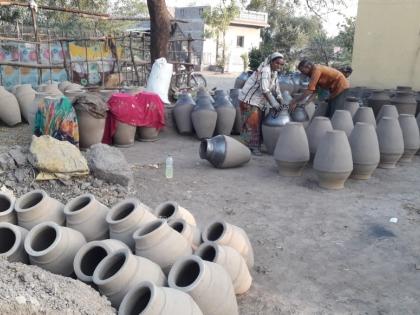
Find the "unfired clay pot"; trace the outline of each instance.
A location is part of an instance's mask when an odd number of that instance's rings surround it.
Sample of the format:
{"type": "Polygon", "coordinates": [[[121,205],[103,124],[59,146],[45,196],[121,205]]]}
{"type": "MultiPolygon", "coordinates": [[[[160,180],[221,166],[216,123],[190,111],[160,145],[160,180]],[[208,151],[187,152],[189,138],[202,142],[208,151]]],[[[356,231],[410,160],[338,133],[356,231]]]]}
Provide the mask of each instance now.
{"type": "Polygon", "coordinates": [[[159,219],[143,225],[137,230],[134,232],[133,237],[135,241],[135,254],[150,259],[159,265],[166,274],[167,274],[172,266],[179,257],[191,254],[192,250],[190,243],[179,233],[172,229],[165,220],[159,219]]]}
{"type": "Polygon", "coordinates": [[[376,121],[374,113],[371,107],[360,107],[357,111],[353,118],[354,123],[360,122],[369,123],[373,125],[376,129],[376,121]]]}
{"type": "Polygon", "coordinates": [[[129,249],[121,249],[110,254],[101,261],[96,268],[93,275],[93,281],[97,286],[100,292],[108,298],[113,306],[118,308],[126,293],[143,281],[149,281],[158,286],[162,286],[166,285],[166,277],[159,266],[149,259],[142,257],[133,255],[129,249]]]}
{"type": "Polygon", "coordinates": [[[49,94],[53,95],[62,96],[63,94],[61,90],[59,89],[57,84],[49,84],[44,87],[43,92],[49,93],[49,94]]]}
{"type": "Polygon", "coordinates": [[[0,255],[6,258],[10,262],[19,262],[27,264],[29,263],[29,259],[27,254],[24,249],[24,241],[28,233],[28,230],[16,225],[6,222],[0,222],[0,255]]]}
{"type": "Polygon", "coordinates": [[[375,115],[377,115],[383,105],[391,104],[391,100],[388,93],[386,91],[382,90],[373,90],[371,94],[368,99],[368,106],[372,108],[375,115]]]}
{"type": "Polygon", "coordinates": [[[225,268],[232,280],[235,294],[242,294],[246,292],[250,289],[252,282],[252,278],[248,268],[244,259],[236,250],[231,247],[218,244],[214,242],[205,242],[196,250],[195,254],[204,260],[216,263],[225,268]]]}
{"type": "Polygon", "coordinates": [[[219,135],[230,135],[232,131],[235,122],[236,110],[233,105],[228,98],[226,94],[223,90],[218,90],[215,99],[214,107],[215,107],[217,114],[217,119],[215,133],[219,135]]]}
{"type": "MultiPolygon", "coordinates": [[[[420,113],[419,113],[416,118],[417,124],[420,130],[420,113]]],[[[420,150],[418,150],[416,154],[419,155],[420,155],[420,150]]]]}
{"type": "Polygon", "coordinates": [[[397,109],[394,105],[383,105],[376,118],[378,124],[382,117],[389,117],[393,118],[398,119],[399,115],[397,109]]]}
{"type": "Polygon", "coordinates": [[[333,129],[338,130],[342,130],[346,133],[347,137],[349,137],[354,127],[352,117],[350,112],[346,110],[336,110],[333,115],[331,122],[333,129]]]}
{"type": "Polygon", "coordinates": [[[33,90],[31,85],[29,84],[25,84],[18,87],[17,87],[15,95],[19,104],[21,114],[25,121],[29,121],[29,114],[31,106],[35,98],[35,90],[33,90]]]}
{"type": "Polygon", "coordinates": [[[0,192],[0,222],[7,222],[12,224],[16,224],[17,222],[17,216],[15,210],[14,211],[15,200],[7,194],[0,192]]]}
{"type": "Polygon", "coordinates": [[[346,110],[350,112],[352,117],[352,119],[359,108],[360,107],[359,100],[357,97],[348,97],[347,96],[346,101],[343,106],[343,110],[346,110]]]}
{"type": "Polygon", "coordinates": [[[287,111],[282,111],[278,112],[271,110],[270,111],[263,120],[261,130],[264,144],[267,150],[267,154],[273,154],[276,146],[277,140],[282,129],[287,123],[291,121],[291,119],[287,111]]]}
{"type": "Polygon", "coordinates": [[[412,91],[408,91],[398,90],[397,91],[393,98],[392,96],[391,103],[396,106],[397,109],[399,114],[409,114],[414,115],[416,114],[417,106],[417,102],[415,97],[412,91]]]}
{"type": "Polygon", "coordinates": [[[202,238],[204,242],[212,241],[217,243],[223,245],[229,246],[237,250],[244,258],[249,268],[252,268],[254,264],[254,255],[252,246],[247,235],[243,229],[234,225],[228,223],[220,220],[221,221],[214,221],[207,225],[204,229],[202,234],[202,238]]]}
{"type": "Polygon", "coordinates": [[[138,199],[131,198],[121,201],[112,207],[105,220],[109,223],[110,238],[119,240],[123,242],[133,251],[135,243],[132,236],[134,231],[138,229],[141,226],[156,219],[155,215],[151,211],[149,207],[142,203],[138,199]]]}
{"type": "Polygon", "coordinates": [[[187,223],[184,219],[169,219],[168,222],[169,226],[182,235],[190,244],[193,250],[196,250],[201,243],[201,233],[200,229],[196,226],[191,225],[187,223]]]}
{"type": "Polygon", "coordinates": [[[231,278],[225,269],[218,264],[206,261],[197,256],[192,255],[181,258],[177,261],[172,268],[169,274],[168,281],[169,287],[188,293],[192,297],[204,314],[209,315],[238,315],[238,307],[231,278]]]}
{"type": "Polygon", "coordinates": [[[203,315],[203,314],[191,296],[179,290],[165,287],[159,287],[148,281],[144,281],[139,284],[128,291],[121,303],[117,313],[120,315],[130,315],[134,314],[151,315],[203,315]]]}
{"type": "Polygon", "coordinates": [[[136,126],[131,125],[118,121],[116,123],[116,130],[113,136],[113,145],[119,147],[129,147],[133,145],[135,140],[136,132],[136,126]]]}
{"type": "Polygon", "coordinates": [[[194,129],[199,139],[204,139],[212,137],[216,127],[217,119],[217,113],[211,102],[211,99],[208,97],[198,97],[196,101],[196,105],[193,109],[191,116],[192,121],[194,129]]]}
{"type": "Polygon", "coordinates": [[[21,226],[29,230],[38,224],[47,221],[52,221],[60,225],[65,225],[64,205],[57,200],[51,197],[43,190],[33,190],[23,195],[15,201],[15,209],[17,213],[18,223],[21,226]]]}
{"type": "Polygon", "coordinates": [[[397,119],[388,117],[384,117],[378,122],[377,132],[380,151],[380,162],[379,167],[387,169],[391,168],[395,168],[396,163],[400,159],[404,152],[404,141],[402,131],[399,123],[397,119]]]}
{"type": "Polygon", "coordinates": [[[352,152],[349,143],[348,139],[344,131],[340,130],[334,130],[332,131],[328,131],[321,140],[314,159],[314,169],[318,177],[318,181],[320,186],[327,189],[340,189],[344,188],[344,184],[352,172],[353,168],[352,152]]]}
{"type": "Polygon", "coordinates": [[[357,179],[365,180],[370,178],[372,174],[379,164],[380,158],[379,144],[375,128],[370,124],[358,122],[355,126],[349,138],[349,141],[352,152],[353,166],[353,171],[351,175],[352,178],[357,179]]]}
{"type": "Polygon", "coordinates": [[[321,140],[327,131],[333,130],[331,122],[327,117],[318,116],[314,118],[306,130],[308,140],[310,155],[310,160],[313,160],[318,147],[321,140]]]}
{"type": "Polygon", "coordinates": [[[191,113],[193,109],[196,104],[189,93],[180,94],[178,99],[173,110],[173,115],[177,129],[180,134],[189,134],[193,133],[193,129],[191,117],[191,113]]]}
{"type": "Polygon", "coordinates": [[[159,130],[154,127],[144,126],[140,126],[142,127],[137,127],[136,138],[136,140],[144,142],[150,142],[157,141],[159,138],[159,130]]]}
{"type": "Polygon", "coordinates": [[[83,234],[87,241],[100,240],[109,238],[109,229],[108,224],[106,221],[106,217],[110,209],[95,199],[95,197],[91,194],[84,194],[73,199],[67,203],[64,209],[64,212],[66,216],[66,226],[77,230],[83,234]]]}
{"type": "Polygon", "coordinates": [[[241,131],[242,127],[240,104],[239,97],[240,89],[231,89],[230,92],[230,99],[232,103],[235,108],[236,112],[235,120],[232,132],[232,134],[239,135],[241,131]]]}
{"type": "Polygon", "coordinates": [[[404,152],[399,162],[406,163],[412,162],[414,156],[420,147],[420,139],[419,128],[416,121],[415,117],[413,115],[405,114],[401,114],[399,117],[399,123],[402,131],[404,142],[404,152]]]}
{"type": "Polygon", "coordinates": [[[189,211],[178,204],[177,202],[173,201],[168,201],[163,203],[162,203],[156,207],[154,213],[158,218],[171,219],[183,219],[189,224],[195,226],[197,225],[194,216],[189,211]]]}
{"type": "Polygon", "coordinates": [[[210,139],[206,139],[201,141],[199,152],[200,158],[208,160],[214,167],[219,168],[227,168],[238,167],[249,162],[251,158],[251,153],[248,147],[247,147],[240,142],[231,137],[223,135],[219,135],[210,139]]]}
{"type": "Polygon", "coordinates": [[[420,91],[418,91],[416,95],[417,107],[416,114],[417,116],[420,111],[420,91]]]}
{"type": "Polygon", "coordinates": [[[278,167],[279,174],[285,176],[301,176],[304,168],[310,158],[308,140],[302,123],[290,122],[284,126],[278,138],[276,147],[274,153],[274,158],[278,167]]]}
{"type": "Polygon", "coordinates": [[[29,254],[30,263],[38,266],[53,273],[69,276],[73,274],[73,263],[75,256],[78,251],[86,242],[84,236],[79,232],[73,229],[61,226],[53,222],[49,221],[38,224],[29,231],[24,243],[25,251],[29,254]]]}
{"type": "Polygon", "coordinates": [[[66,90],[64,93],[65,96],[73,103],[76,97],[81,96],[87,93],[86,92],[85,90],[66,90]]]}
{"type": "Polygon", "coordinates": [[[72,83],[69,81],[63,81],[58,84],[58,89],[62,92],[63,92],[67,89],[66,88],[70,87],[72,83]]]}
{"type": "Polygon", "coordinates": [[[0,120],[9,126],[13,126],[21,122],[21,113],[18,101],[14,95],[6,90],[0,85],[0,120]]]}
{"type": "Polygon", "coordinates": [[[79,147],[82,149],[88,149],[93,145],[102,142],[103,135],[105,127],[106,118],[99,118],[92,116],[87,110],[82,110],[78,107],[76,110],[77,120],[78,118],[79,134],[80,138],[79,143],[79,147]]]}
{"type": "Polygon", "coordinates": [[[93,274],[96,268],[101,261],[108,255],[112,253],[121,249],[128,248],[126,244],[122,243],[121,241],[110,239],[105,239],[107,240],[93,241],[87,243],[79,249],[74,259],[73,264],[74,270],[76,275],[78,279],[86,283],[90,283],[93,282],[93,274]]]}

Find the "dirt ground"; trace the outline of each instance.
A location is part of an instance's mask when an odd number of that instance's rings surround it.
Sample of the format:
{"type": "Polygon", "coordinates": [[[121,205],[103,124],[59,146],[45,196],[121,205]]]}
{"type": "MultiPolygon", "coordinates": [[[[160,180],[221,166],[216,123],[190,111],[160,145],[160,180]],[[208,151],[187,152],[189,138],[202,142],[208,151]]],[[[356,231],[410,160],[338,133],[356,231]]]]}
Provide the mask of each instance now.
{"type": "MultiPolygon", "coordinates": [[[[162,133],[159,141],[151,143],[136,142],[133,147],[122,150],[134,170],[136,196],[152,208],[167,200],[175,200],[191,211],[201,226],[216,218],[224,219],[245,229],[253,245],[255,254],[255,267],[252,273],[254,280],[252,288],[248,293],[238,298],[241,315],[278,314],[419,314],[420,304],[418,297],[420,290],[420,244],[419,240],[420,208],[420,155],[412,163],[389,170],[378,169],[369,181],[348,180],[343,191],[328,191],[318,187],[315,174],[311,167],[307,167],[302,177],[296,178],[279,177],[272,156],[253,157],[250,163],[241,168],[225,170],[214,169],[208,162],[200,159],[198,153],[199,141],[192,137],[179,136],[171,130],[162,133]],[[174,156],[174,179],[165,179],[163,164],[168,154],[174,156]],[[391,223],[390,218],[398,218],[398,223],[391,223]]],[[[1,152],[14,142],[27,143],[29,139],[27,126],[18,129],[0,128],[1,152]],[[19,130],[18,136],[13,130],[19,130]]],[[[210,87],[215,85],[227,89],[233,86],[234,75],[207,75],[210,87]]]]}

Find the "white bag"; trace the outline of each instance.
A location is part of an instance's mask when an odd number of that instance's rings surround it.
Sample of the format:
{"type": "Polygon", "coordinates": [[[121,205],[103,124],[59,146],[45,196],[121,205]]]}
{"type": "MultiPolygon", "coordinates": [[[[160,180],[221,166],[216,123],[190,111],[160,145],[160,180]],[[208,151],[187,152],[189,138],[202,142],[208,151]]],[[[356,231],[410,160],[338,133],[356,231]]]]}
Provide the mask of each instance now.
{"type": "Polygon", "coordinates": [[[167,62],[165,58],[160,58],[155,60],[150,74],[147,82],[146,91],[154,92],[159,95],[163,103],[170,104],[170,102],[168,99],[168,91],[170,86],[173,69],[173,65],[167,62]]]}

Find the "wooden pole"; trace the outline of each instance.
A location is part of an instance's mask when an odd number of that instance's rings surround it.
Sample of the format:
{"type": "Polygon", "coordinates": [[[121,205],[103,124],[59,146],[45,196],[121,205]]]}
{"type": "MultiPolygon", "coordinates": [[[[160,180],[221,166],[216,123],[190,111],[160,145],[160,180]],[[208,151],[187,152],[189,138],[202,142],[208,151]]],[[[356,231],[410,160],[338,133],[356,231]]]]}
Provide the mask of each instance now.
{"type": "Polygon", "coordinates": [[[132,34],[130,31],[129,37],[130,41],[129,42],[129,46],[131,58],[132,62],[135,72],[138,84],[140,84],[140,80],[138,71],[137,67],[135,63],[134,56],[132,48],[132,34]]]}
{"type": "MultiPolygon", "coordinates": [[[[37,60],[38,64],[41,64],[40,55],[40,49],[38,32],[36,18],[36,13],[35,8],[31,7],[30,6],[32,20],[34,32],[35,42],[37,42],[36,47],[37,60]]],[[[42,81],[42,69],[40,68],[38,68],[38,85],[40,85],[42,81]]]]}

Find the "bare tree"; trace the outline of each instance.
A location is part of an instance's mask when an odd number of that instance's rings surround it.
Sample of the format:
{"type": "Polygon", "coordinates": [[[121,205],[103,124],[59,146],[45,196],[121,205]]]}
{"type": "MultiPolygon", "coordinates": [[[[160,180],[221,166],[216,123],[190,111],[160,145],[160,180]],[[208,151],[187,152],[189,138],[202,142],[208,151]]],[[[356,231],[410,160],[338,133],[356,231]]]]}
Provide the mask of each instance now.
{"type": "Polygon", "coordinates": [[[163,57],[167,58],[168,54],[168,45],[170,37],[171,29],[171,18],[166,6],[165,0],[147,0],[147,4],[149,12],[150,17],[151,29],[151,60],[152,64],[156,59],[163,57]]]}

